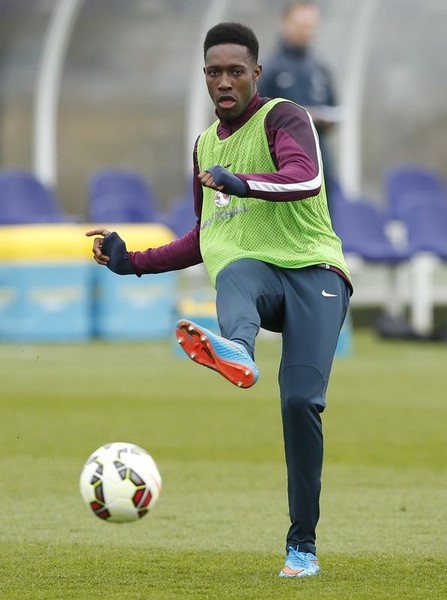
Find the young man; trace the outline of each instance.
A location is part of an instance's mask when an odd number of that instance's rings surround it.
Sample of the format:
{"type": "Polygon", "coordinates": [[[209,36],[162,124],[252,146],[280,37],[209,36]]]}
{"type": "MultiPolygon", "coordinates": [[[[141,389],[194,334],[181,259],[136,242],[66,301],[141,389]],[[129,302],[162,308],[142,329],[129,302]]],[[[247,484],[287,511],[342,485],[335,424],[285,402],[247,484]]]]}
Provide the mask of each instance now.
{"type": "Polygon", "coordinates": [[[194,191],[197,226],[181,238],[164,246],[130,253],[117,233],[101,228],[88,231],[86,235],[95,236],[93,252],[96,262],[119,274],[157,273],[189,267],[203,261],[216,288],[217,313],[222,338],[185,319],[178,321],[176,332],[179,343],[191,359],[218,372],[235,385],[246,389],[256,383],[259,373],[254,360],[255,339],[260,327],[281,333],[283,341],[279,380],[288,481],[288,495],[291,524],[286,541],[286,562],[279,575],[285,577],[303,577],[318,574],[320,569],[316,556],[315,531],[319,516],[319,501],[323,451],[321,413],[325,406],[325,395],[338,337],[348,306],[351,287],[339,240],[332,229],[327,207],[318,139],[312,120],[305,109],[291,102],[258,97],[257,85],[262,69],[258,62],[258,42],[252,30],[238,23],[221,23],[209,30],[204,41],[205,77],[209,93],[216,108],[217,121],[198,137],[194,151],[194,191]]]}

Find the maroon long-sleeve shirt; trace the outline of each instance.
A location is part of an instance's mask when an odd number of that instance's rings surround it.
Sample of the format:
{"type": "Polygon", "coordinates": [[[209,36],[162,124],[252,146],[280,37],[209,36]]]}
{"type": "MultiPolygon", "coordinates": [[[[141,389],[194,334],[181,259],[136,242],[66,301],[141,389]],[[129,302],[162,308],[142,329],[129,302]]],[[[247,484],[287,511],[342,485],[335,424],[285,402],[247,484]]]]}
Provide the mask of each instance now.
{"type": "MultiPolygon", "coordinates": [[[[269,173],[235,174],[247,183],[248,196],[272,202],[294,201],[314,196],[319,193],[322,182],[322,172],[319,145],[315,129],[306,111],[301,107],[289,102],[282,102],[275,105],[269,112],[265,120],[265,128],[271,155],[277,171],[269,173]]],[[[130,259],[138,275],[158,273],[183,269],[203,262],[200,250],[200,221],[203,198],[202,187],[198,178],[197,141],[193,153],[194,172],[193,181],[194,207],[197,218],[197,225],[182,237],[166,245],[137,252],[129,252],[130,259]]],[[[225,139],[240,128],[268,99],[255,94],[244,113],[237,119],[228,122],[221,120],[218,127],[218,135],[220,139],[225,139]]]]}

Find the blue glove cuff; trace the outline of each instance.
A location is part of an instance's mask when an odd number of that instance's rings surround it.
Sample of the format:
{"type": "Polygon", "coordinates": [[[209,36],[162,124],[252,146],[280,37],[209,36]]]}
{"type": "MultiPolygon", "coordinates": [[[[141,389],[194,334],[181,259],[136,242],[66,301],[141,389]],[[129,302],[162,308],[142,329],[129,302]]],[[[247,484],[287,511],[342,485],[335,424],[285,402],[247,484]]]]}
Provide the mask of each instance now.
{"type": "Polygon", "coordinates": [[[240,178],[233,174],[223,167],[219,165],[215,165],[205,170],[212,175],[214,180],[217,185],[223,185],[224,187],[222,191],[227,194],[234,195],[240,197],[246,197],[248,194],[248,187],[245,181],[241,180],[240,178]]]}
{"type": "Polygon", "coordinates": [[[121,275],[135,274],[135,270],[130,260],[125,243],[116,232],[112,232],[104,237],[102,245],[102,253],[110,258],[107,264],[108,268],[115,273],[121,275]]]}

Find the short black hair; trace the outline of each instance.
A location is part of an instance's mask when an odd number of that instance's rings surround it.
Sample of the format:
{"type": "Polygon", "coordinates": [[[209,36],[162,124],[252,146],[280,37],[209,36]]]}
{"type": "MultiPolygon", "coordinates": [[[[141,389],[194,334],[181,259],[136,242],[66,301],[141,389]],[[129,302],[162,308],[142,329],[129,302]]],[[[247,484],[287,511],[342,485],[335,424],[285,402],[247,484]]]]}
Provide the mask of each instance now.
{"type": "Polygon", "coordinates": [[[252,29],[240,23],[234,22],[224,22],[216,25],[209,30],[206,35],[203,48],[205,57],[210,47],[223,44],[236,44],[246,47],[250,56],[256,64],[258,62],[259,46],[258,40],[252,29]]]}

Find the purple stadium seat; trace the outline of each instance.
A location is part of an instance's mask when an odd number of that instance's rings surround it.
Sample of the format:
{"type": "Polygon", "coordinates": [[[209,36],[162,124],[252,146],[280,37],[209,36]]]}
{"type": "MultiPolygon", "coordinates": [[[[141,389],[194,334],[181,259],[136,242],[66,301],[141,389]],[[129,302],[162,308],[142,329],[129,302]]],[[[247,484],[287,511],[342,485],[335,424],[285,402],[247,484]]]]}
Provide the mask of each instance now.
{"type": "Polygon", "coordinates": [[[446,261],[447,259],[447,203],[435,203],[433,202],[427,205],[421,203],[410,207],[402,213],[402,219],[407,229],[409,246],[408,249],[411,255],[423,252],[431,253],[446,261]]]}
{"type": "Polygon", "coordinates": [[[389,168],[385,174],[384,181],[384,191],[386,203],[389,213],[389,218],[400,220],[403,212],[408,204],[413,204],[420,200],[421,202],[430,197],[431,200],[441,201],[447,203],[447,185],[437,172],[426,167],[415,165],[403,165],[389,168]]]}
{"type": "Polygon", "coordinates": [[[128,223],[161,222],[157,201],[152,186],[138,173],[129,169],[117,168],[108,168],[95,171],[90,177],[88,185],[89,213],[89,219],[95,223],[115,223],[124,222],[128,223]]]}
{"type": "Polygon", "coordinates": [[[39,181],[33,173],[22,170],[0,171],[0,225],[51,223],[70,222],[74,219],[63,212],[59,206],[56,197],[50,189],[39,181]]]}
{"type": "Polygon", "coordinates": [[[373,204],[365,199],[360,199],[355,201],[335,203],[331,214],[334,229],[342,241],[344,252],[348,254],[354,254],[369,262],[397,263],[408,258],[408,254],[394,247],[386,234],[385,227],[385,218],[373,204]]]}

